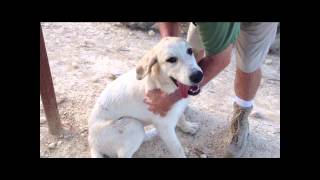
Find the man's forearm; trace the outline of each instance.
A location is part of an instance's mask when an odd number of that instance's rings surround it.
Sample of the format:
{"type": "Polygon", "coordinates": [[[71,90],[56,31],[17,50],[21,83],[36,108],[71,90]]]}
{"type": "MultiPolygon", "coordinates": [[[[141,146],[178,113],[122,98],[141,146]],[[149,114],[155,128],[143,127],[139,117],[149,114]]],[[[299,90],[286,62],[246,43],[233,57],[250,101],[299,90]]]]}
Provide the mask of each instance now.
{"type": "Polygon", "coordinates": [[[230,45],[226,48],[226,49],[219,53],[219,54],[207,57],[204,58],[199,61],[198,64],[203,71],[204,77],[201,83],[200,84],[200,88],[202,88],[204,86],[212,79],[216,76],[230,64],[231,55],[232,47],[234,46],[230,45]]]}
{"type": "Polygon", "coordinates": [[[159,22],[159,30],[162,38],[165,37],[172,36],[176,37],[180,36],[180,24],[177,22],[159,22]]]}

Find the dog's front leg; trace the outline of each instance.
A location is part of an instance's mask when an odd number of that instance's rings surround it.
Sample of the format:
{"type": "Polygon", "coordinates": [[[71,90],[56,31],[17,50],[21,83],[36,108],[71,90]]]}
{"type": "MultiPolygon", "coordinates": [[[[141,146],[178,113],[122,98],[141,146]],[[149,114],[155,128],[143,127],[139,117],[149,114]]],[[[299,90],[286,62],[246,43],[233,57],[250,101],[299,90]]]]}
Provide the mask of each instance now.
{"type": "Polygon", "coordinates": [[[194,134],[198,131],[199,127],[199,124],[198,123],[187,121],[185,118],[185,116],[182,112],[182,114],[177,124],[177,125],[183,132],[188,133],[193,135],[194,134]]]}
{"type": "Polygon", "coordinates": [[[175,128],[174,126],[170,127],[164,125],[160,125],[156,127],[162,140],[164,141],[167,146],[169,150],[175,158],[186,158],[183,148],[180,142],[177,137],[176,133],[175,132],[175,128]]]}
{"type": "Polygon", "coordinates": [[[103,155],[98,152],[93,148],[90,149],[91,157],[92,158],[103,158],[103,155]]]}

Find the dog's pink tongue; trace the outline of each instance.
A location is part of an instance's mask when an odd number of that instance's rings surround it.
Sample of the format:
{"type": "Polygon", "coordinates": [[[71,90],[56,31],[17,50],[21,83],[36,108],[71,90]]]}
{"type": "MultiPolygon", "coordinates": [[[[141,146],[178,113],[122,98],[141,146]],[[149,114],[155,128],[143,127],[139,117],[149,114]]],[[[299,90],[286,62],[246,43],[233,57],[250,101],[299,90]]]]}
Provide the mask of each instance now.
{"type": "Polygon", "coordinates": [[[177,82],[180,92],[180,94],[182,98],[186,98],[188,95],[189,86],[183,84],[179,82],[177,82]]]}

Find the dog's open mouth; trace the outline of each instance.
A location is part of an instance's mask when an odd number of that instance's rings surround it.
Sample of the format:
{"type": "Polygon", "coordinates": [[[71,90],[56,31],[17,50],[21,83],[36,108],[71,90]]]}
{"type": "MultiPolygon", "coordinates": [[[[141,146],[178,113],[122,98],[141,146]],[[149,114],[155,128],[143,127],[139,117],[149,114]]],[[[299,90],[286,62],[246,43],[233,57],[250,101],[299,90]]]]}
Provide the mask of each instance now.
{"type": "Polygon", "coordinates": [[[171,79],[178,88],[179,88],[181,96],[184,98],[185,98],[189,95],[187,94],[194,96],[200,93],[200,88],[198,84],[197,85],[189,86],[181,83],[172,77],[170,77],[171,79]]]}

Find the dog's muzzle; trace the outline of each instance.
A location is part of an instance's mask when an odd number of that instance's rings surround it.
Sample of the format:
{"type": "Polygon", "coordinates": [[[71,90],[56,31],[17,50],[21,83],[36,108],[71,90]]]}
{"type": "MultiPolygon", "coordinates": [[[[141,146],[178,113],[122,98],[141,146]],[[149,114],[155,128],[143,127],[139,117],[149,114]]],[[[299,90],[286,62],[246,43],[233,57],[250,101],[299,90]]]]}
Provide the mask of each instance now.
{"type": "Polygon", "coordinates": [[[180,90],[181,96],[185,98],[188,96],[186,95],[190,95],[194,96],[200,93],[200,88],[199,84],[194,85],[192,86],[188,86],[181,83],[176,80],[175,78],[171,77],[170,77],[173,82],[180,90]]]}

